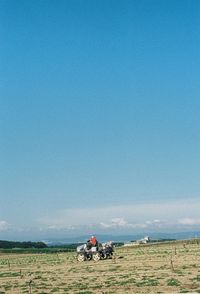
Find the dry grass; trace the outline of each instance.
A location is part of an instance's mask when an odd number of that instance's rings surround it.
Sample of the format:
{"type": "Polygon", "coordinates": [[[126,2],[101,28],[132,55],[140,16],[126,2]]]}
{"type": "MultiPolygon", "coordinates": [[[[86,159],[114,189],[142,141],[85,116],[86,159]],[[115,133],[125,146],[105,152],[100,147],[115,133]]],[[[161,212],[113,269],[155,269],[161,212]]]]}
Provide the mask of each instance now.
{"type": "Polygon", "coordinates": [[[75,293],[79,294],[106,293],[186,293],[200,293],[200,246],[197,242],[193,244],[189,242],[186,246],[182,243],[160,244],[150,246],[128,247],[118,248],[116,251],[116,257],[112,260],[103,260],[96,263],[93,261],[87,261],[82,263],[78,263],[75,258],[74,253],[46,254],[4,254],[0,255],[0,294],[7,293],[30,293],[34,294],[55,293],[75,293]]]}

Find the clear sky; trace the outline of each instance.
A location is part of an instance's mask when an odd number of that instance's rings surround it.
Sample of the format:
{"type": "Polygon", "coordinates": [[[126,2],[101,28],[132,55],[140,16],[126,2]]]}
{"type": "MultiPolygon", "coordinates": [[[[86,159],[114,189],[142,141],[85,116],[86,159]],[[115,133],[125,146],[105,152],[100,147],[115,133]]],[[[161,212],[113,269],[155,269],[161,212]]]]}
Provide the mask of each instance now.
{"type": "Polygon", "coordinates": [[[200,228],[200,97],[200,2],[196,0],[117,0],[76,0],[44,1],[0,0],[0,208],[0,238],[27,238],[40,236],[55,236],[59,230],[64,236],[81,232],[96,233],[114,231],[133,232],[143,230],[169,230],[173,227],[178,230],[195,229],[200,228]]]}

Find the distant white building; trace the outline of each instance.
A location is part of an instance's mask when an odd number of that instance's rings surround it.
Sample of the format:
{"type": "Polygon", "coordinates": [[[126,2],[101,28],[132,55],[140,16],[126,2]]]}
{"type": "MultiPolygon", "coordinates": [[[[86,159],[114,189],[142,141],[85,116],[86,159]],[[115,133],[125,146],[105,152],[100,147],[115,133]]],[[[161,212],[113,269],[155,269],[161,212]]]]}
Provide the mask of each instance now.
{"type": "Polygon", "coordinates": [[[145,236],[145,237],[141,239],[136,241],[132,241],[124,243],[124,246],[127,247],[140,244],[146,244],[151,242],[151,241],[149,236],[145,236]]]}
{"type": "Polygon", "coordinates": [[[139,244],[146,244],[150,242],[151,241],[149,236],[145,236],[144,238],[137,241],[139,244]]]}

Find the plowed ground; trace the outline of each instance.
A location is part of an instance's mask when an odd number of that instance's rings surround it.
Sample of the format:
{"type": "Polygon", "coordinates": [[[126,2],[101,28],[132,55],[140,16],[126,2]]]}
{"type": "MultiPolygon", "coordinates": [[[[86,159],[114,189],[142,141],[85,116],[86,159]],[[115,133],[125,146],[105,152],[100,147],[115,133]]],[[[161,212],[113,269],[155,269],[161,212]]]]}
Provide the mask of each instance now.
{"type": "Polygon", "coordinates": [[[43,254],[0,254],[0,294],[7,293],[13,294],[16,293],[42,294],[47,293],[75,293],[79,294],[108,293],[200,293],[200,245],[197,241],[186,243],[178,242],[162,244],[127,247],[121,247],[116,249],[115,257],[111,260],[102,260],[98,262],[91,261],[87,261],[80,263],[76,261],[75,253],[43,254]]]}

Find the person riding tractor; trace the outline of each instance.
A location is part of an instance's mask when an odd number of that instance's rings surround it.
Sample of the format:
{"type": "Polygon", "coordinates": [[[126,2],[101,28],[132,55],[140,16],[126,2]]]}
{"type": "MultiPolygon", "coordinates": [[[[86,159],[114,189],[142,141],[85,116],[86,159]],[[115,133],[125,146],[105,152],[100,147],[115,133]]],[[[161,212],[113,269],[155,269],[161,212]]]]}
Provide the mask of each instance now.
{"type": "Polygon", "coordinates": [[[98,246],[98,242],[95,236],[92,236],[88,241],[87,239],[86,245],[88,250],[89,250],[93,247],[97,247],[98,246]]]}
{"type": "Polygon", "coordinates": [[[98,242],[95,236],[92,236],[90,239],[90,244],[91,242],[92,246],[97,246],[98,244],[98,242]]]}
{"type": "Polygon", "coordinates": [[[111,241],[104,243],[99,243],[94,235],[89,239],[88,239],[86,243],[81,245],[77,247],[77,260],[80,262],[87,260],[94,260],[95,262],[100,260],[101,259],[105,259],[112,258],[114,250],[114,247],[112,242],[111,241]]]}

